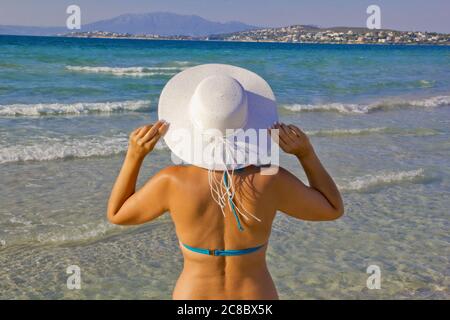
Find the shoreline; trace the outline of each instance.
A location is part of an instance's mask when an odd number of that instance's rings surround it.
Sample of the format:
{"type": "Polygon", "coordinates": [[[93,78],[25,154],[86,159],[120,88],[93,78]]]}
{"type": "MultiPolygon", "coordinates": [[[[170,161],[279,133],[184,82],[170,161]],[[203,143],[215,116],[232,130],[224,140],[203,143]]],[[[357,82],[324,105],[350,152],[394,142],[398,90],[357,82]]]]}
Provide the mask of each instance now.
{"type": "Polygon", "coordinates": [[[302,45],[350,45],[363,45],[386,46],[438,46],[445,47],[450,46],[450,43],[369,43],[365,43],[331,42],[301,42],[273,41],[264,41],[256,40],[252,41],[236,40],[221,40],[213,39],[215,40],[199,39],[176,39],[160,38],[130,37],[104,37],[96,36],[86,37],[78,36],[56,35],[20,35],[0,34],[0,37],[24,37],[47,38],[64,38],[87,39],[96,39],[119,40],[133,40],[156,41],[169,41],[192,42],[209,42],[232,43],[248,43],[281,44],[288,44],[293,45],[297,44],[302,45]]]}
{"type": "Polygon", "coordinates": [[[207,42],[219,42],[242,43],[263,43],[286,44],[304,44],[345,45],[377,45],[381,46],[386,45],[403,45],[418,46],[422,45],[427,46],[450,46],[450,43],[445,44],[445,43],[439,44],[441,43],[362,43],[340,42],[295,42],[279,41],[255,40],[251,41],[241,40],[220,40],[216,39],[212,40],[206,39],[176,39],[160,38],[154,39],[142,37],[91,37],[69,36],[63,35],[65,36],[56,36],[54,37],[69,38],[94,39],[108,39],[112,40],[116,39],[125,40],[138,40],[161,41],[180,41],[207,42]]]}

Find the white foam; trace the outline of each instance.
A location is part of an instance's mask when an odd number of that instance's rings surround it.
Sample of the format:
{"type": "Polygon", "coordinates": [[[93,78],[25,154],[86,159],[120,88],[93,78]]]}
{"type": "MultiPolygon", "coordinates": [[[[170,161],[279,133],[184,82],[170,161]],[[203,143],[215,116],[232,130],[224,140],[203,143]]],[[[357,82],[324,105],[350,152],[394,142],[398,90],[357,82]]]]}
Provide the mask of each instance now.
{"type": "Polygon", "coordinates": [[[341,113],[356,113],[363,114],[369,112],[369,107],[361,105],[353,104],[331,103],[329,104],[299,104],[281,105],[285,109],[294,112],[303,112],[326,111],[333,111],[341,113]]]}
{"type": "Polygon", "coordinates": [[[147,76],[168,75],[173,75],[178,72],[184,69],[184,67],[122,67],[92,66],[66,66],[67,70],[78,72],[97,73],[105,73],[114,75],[119,76],[124,76],[143,77],[147,76]]]}
{"type": "Polygon", "coordinates": [[[194,63],[190,61],[173,61],[174,64],[181,65],[185,66],[186,65],[190,65],[194,63]]]}
{"type": "Polygon", "coordinates": [[[366,114],[378,110],[384,110],[402,107],[412,107],[431,108],[450,105],[450,96],[437,96],[421,99],[413,99],[409,100],[405,99],[395,99],[385,100],[370,104],[352,104],[338,103],[316,104],[294,104],[282,105],[281,107],[292,112],[322,112],[330,111],[348,114],[366,114]]]}
{"type": "Polygon", "coordinates": [[[433,87],[436,82],[437,81],[431,80],[432,81],[426,80],[420,80],[419,83],[421,86],[421,87],[425,88],[429,88],[433,87]]]}
{"type": "Polygon", "coordinates": [[[328,137],[360,136],[362,135],[379,134],[387,134],[409,136],[430,136],[439,134],[439,131],[429,128],[415,128],[407,129],[399,128],[377,127],[372,128],[361,128],[339,129],[334,129],[326,130],[324,129],[312,131],[305,131],[309,136],[328,137]]]}
{"type": "Polygon", "coordinates": [[[376,127],[374,128],[365,128],[343,129],[322,130],[310,131],[306,131],[307,134],[311,136],[341,136],[362,135],[375,133],[379,133],[388,132],[390,129],[386,127],[376,127]]]}
{"type": "Polygon", "coordinates": [[[150,102],[143,100],[132,100],[130,101],[106,102],[93,103],[81,102],[68,104],[60,103],[51,103],[23,104],[0,105],[0,116],[30,116],[53,115],[80,114],[97,113],[106,113],[126,111],[137,111],[148,110],[150,107],[150,102]]]}
{"type": "Polygon", "coordinates": [[[339,189],[342,191],[360,191],[369,189],[375,187],[379,186],[395,184],[404,182],[409,181],[414,181],[425,178],[424,170],[421,168],[416,170],[393,172],[385,172],[379,173],[375,175],[368,175],[360,177],[350,181],[344,182],[343,184],[339,184],[339,189]]]}
{"type": "MultiPolygon", "coordinates": [[[[51,139],[30,145],[18,145],[8,146],[0,148],[0,163],[4,163],[28,161],[45,161],[61,159],[76,158],[87,158],[97,156],[109,156],[119,154],[125,152],[128,147],[128,136],[124,134],[111,137],[102,137],[104,136],[73,139],[75,138],[55,139],[51,139]]],[[[166,149],[166,145],[159,141],[155,147],[156,150],[166,149]]]]}
{"type": "Polygon", "coordinates": [[[75,228],[70,228],[70,232],[50,232],[45,234],[41,234],[37,235],[37,241],[44,244],[57,243],[77,242],[82,241],[91,240],[99,238],[115,230],[120,230],[121,227],[113,225],[110,223],[104,222],[98,224],[94,226],[90,225],[81,225],[75,228]]]}

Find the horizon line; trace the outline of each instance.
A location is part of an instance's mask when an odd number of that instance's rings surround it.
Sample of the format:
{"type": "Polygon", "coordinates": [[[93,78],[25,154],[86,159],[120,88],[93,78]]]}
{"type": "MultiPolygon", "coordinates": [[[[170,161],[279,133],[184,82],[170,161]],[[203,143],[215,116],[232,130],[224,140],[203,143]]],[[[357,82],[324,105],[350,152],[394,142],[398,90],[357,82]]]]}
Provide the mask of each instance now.
{"type": "MultiPolygon", "coordinates": [[[[342,25],[326,26],[319,24],[315,24],[307,23],[309,24],[296,23],[292,24],[275,26],[263,25],[255,25],[245,22],[237,20],[218,21],[214,20],[209,20],[209,18],[206,18],[197,14],[183,14],[167,11],[150,11],[152,12],[136,13],[124,13],[108,18],[101,19],[86,23],[83,25],[88,25],[102,21],[106,21],[125,15],[140,15],[162,13],[171,14],[181,16],[193,16],[201,18],[210,22],[217,23],[225,24],[230,23],[240,23],[245,24],[258,29],[263,29],[267,28],[274,29],[300,25],[301,26],[305,26],[316,27],[320,29],[345,28],[359,28],[371,30],[365,26],[348,26],[342,25]]],[[[0,27],[14,27],[37,28],[65,28],[65,25],[24,25],[0,24],[0,27]]],[[[433,31],[421,29],[408,30],[400,29],[396,29],[392,27],[387,27],[376,30],[385,30],[407,32],[425,32],[429,33],[450,34],[450,31],[448,32],[433,31]]]]}

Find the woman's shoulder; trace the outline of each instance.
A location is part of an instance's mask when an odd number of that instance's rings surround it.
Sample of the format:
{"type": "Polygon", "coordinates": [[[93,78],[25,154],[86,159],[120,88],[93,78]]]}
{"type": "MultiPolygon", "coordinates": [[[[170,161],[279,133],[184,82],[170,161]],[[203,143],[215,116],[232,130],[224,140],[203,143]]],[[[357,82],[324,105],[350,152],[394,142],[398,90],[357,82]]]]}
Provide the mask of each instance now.
{"type": "Polygon", "coordinates": [[[268,166],[260,166],[255,168],[258,169],[252,172],[262,177],[265,177],[270,180],[279,179],[291,174],[288,170],[280,166],[276,165],[272,165],[268,166]]]}
{"type": "Polygon", "coordinates": [[[172,180],[182,179],[186,179],[190,176],[195,176],[201,173],[201,170],[205,170],[198,167],[190,165],[172,165],[161,169],[157,174],[159,176],[166,177],[164,178],[169,178],[172,180]]]}
{"type": "Polygon", "coordinates": [[[162,168],[157,174],[158,175],[160,175],[174,177],[178,175],[186,173],[188,170],[192,170],[189,168],[192,166],[178,165],[173,165],[162,168]]]}
{"type": "MultiPolygon", "coordinates": [[[[272,166],[256,166],[246,167],[244,170],[234,171],[243,177],[249,175],[253,176],[257,176],[264,180],[269,181],[283,180],[294,175],[286,169],[280,166],[270,165],[272,166]]],[[[197,166],[191,165],[172,165],[161,169],[156,175],[168,178],[182,178],[186,179],[190,177],[198,178],[199,177],[206,174],[207,170],[203,168],[197,166]]]]}

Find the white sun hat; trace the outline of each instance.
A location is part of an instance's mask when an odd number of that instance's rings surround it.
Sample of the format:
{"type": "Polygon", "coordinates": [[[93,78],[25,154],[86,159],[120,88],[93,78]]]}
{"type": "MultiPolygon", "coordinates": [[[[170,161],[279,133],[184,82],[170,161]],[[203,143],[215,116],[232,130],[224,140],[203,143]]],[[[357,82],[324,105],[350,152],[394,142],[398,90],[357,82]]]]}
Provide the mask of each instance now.
{"type": "Polygon", "coordinates": [[[158,116],[169,123],[169,129],[164,137],[164,141],[176,157],[187,163],[211,170],[233,170],[252,165],[270,164],[271,140],[267,130],[278,118],[276,100],[273,92],[268,83],[261,77],[255,73],[240,67],[222,64],[204,64],[187,69],[177,74],[168,81],[160,96],[158,110],[158,116]],[[261,150],[265,153],[263,159],[261,150]]]}

